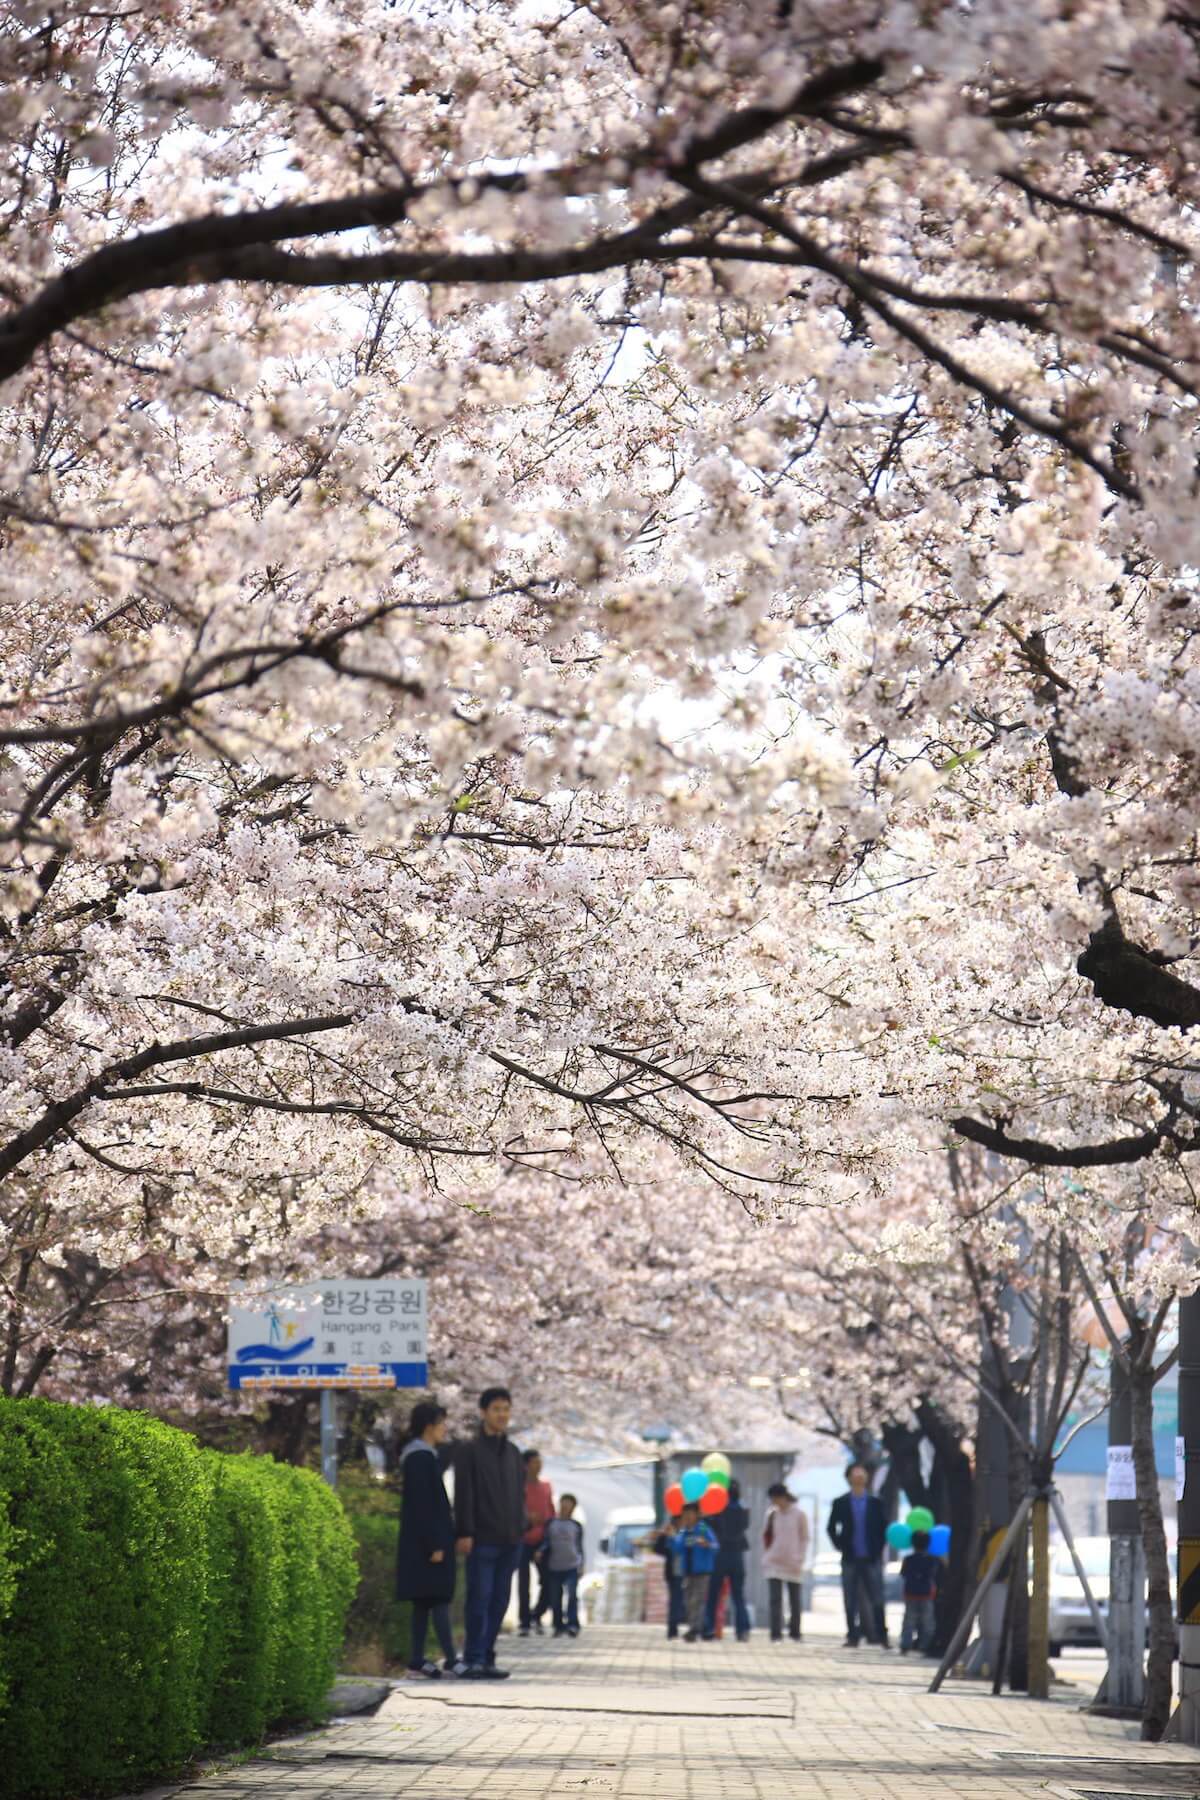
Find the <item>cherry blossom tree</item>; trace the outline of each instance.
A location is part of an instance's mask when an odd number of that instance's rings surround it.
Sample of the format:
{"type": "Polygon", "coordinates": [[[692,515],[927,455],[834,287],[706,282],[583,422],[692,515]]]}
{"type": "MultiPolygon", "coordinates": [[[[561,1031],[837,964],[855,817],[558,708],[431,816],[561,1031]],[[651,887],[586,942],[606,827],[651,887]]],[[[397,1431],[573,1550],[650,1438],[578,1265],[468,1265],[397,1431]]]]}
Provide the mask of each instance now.
{"type": "MultiPolygon", "coordinates": [[[[610,0],[527,8],[156,4],[12,10],[2,29],[0,506],[6,566],[0,732],[5,871],[0,1262],[7,1293],[4,1382],[15,1388],[134,1271],[290,1255],[315,1232],[367,1228],[417,1191],[451,1220],[510,1180],[578,1182],[581,1206],[619,1213],[619,1181],[661,1196],[705,1178],[719,1207],[892,1196],[905,1157],[939,1131],[1041,1167],[1153,1166],[1186,1183],[1197,1105],[1195,519],[1195,26],[1152,0],[979,8],[610,0]]],[[[740,1274],[729,1318],[753,1318],[740,1274]]]]}

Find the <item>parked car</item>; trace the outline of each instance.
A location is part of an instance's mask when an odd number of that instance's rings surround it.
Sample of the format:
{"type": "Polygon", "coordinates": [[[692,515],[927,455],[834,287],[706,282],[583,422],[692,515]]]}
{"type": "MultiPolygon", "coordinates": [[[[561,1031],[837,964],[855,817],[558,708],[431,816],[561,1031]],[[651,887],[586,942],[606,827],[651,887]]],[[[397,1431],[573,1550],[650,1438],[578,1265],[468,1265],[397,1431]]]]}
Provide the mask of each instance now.
{"type": "MultiPolygon", "coordinates": [[[[1091,1612],[1069,1550],[1064,1542],[1056,1547],[1051,1565],[1049,1607],[1050,1655],[1059,1656],[1066,1645],[1097,1646],[1099,1642],[1091,1612]]],[[[1102,1618],[1108,1618],[1110,1539],[1106,1536],[1077,1538],[1076,1548],[1102,1618]]]]}

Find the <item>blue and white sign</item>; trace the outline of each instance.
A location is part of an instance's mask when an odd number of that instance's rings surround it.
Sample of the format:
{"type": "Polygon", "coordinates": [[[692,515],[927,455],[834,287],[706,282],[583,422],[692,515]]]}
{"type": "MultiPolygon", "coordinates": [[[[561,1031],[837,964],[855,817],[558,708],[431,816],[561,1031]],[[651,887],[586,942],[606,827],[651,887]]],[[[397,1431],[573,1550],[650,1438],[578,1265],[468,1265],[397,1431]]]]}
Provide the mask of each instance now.
{"type": "Polygon", "coordinates": [[[240,1289],[231,1296],[227,1356],[229,1386],[235,1389],[326,1388],[425,1388],[428,1383],[427,1340],[427,1283],[423,1280],[400,1279],[383,1281],[329,1281],[271,1290],[240,1289]]]}

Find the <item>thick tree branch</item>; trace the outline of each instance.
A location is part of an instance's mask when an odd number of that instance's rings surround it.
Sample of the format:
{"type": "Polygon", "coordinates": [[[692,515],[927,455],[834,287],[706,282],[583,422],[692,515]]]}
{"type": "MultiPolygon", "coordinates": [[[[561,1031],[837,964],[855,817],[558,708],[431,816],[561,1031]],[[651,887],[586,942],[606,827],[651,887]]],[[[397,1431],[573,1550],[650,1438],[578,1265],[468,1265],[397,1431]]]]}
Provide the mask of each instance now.
{"type": "Polygon", "coordinates": [[[1018,1158],[1034,1166],[1073,1167],[1081,1168],[1136,1162],[1152,1155],[1166,1143],[1172,1143],[1181,1154],[1200,1149],[1200,1140],[1175,1140],[1172,1117],[1146,1132],[1096,1145],[1058,1146],[1033,1139],[1012,1137],[1003,1127],[986,1124],[965,1115],[949,1120],[950,1127],[960,1135],[1000,1155],[1018,1158]]]}

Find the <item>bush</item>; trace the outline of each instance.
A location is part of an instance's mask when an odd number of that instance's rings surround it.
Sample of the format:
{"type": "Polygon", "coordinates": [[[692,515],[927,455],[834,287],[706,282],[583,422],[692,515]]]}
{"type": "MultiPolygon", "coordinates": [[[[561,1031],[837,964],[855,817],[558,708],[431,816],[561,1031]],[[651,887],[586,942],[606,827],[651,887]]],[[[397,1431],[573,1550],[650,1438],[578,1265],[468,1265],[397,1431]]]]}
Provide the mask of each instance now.
{"type": "Polygon", "coordinates": [[[260,1458],[204,1451],[186,1434],[140,1413],[0,1398],[0,1736],[5,1752],[5,1793],[15,1800],[64,1800],[128,1789],[176,1768],[203,1745],[255,1742],[270,1722],[317,1718],[335,1669],[344,1618],[356,1585],[353,1540],[338,1502],[316,1476],[260,1458]]]}

